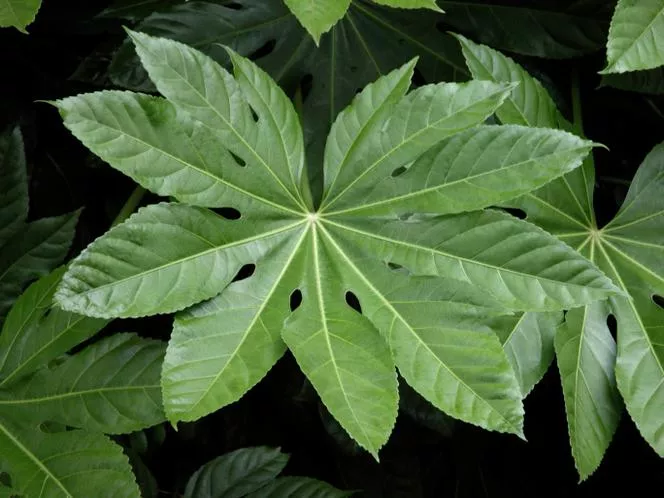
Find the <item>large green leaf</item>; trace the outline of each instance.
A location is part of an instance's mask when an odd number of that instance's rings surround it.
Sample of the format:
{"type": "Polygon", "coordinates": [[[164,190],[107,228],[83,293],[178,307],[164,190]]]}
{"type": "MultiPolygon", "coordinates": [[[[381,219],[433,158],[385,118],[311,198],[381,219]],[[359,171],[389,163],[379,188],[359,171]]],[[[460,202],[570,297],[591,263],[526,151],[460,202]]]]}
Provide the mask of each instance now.
{"type": "Polygon", "coordinates": [[[581,480],[585,479],[597,469],[619,423],[621,405],[616,385],[614,369],[616,356],[616,346],[606,321],[609,310],[608,303],[600,302],[569,311],[566,316],[566,322],[560,329],[555,340],[556,354],[561,377],[567,415],[572,452],[581,480]]]}
{"type": "Polygon", "coordinates": [[[298,19],[305,29],[310,33],[317,45],[319,44],[321,35],[326,32],[344,16],[352,0],[319,0],[315,3],[308,0],[283,0],[288,7],[298,19]]]}
{"type": "Polygon", "coordinates": [[[132,432],[164,421],[159,380],[165,345],[159,341],[141,339],[132,334],[117,334],[100,341],[69,357],[56,367],[39,370],[29,378],[12,385],[0,392],[0,414],[17,421],[35,420],[37,424],[44,421],[53,421],[95,432],[116,433],[132,432]]]}
{"type": "Polygon", "coordinates": [[[288,456],[276,448],[260,447],[240,449],[211,460],[196,471],[189,480],[186,487],[184,498],[241,498],[273,481],[283,469],[288,461],[288,456]]]}
{"type": "Polygon", "coordinates": [[[106,320],[74,315],[51,305],[55,290],[66,268],[60,268],[31,285],[19,298],[9,313],[0,334],[0,387],[6,387],[16,381],[61,355],[98,332],[107,322],[106,320]]]}
{"type": "Polygon", "coordinates": [[[0,0],[0,27],[4,27],[13,26],[23,33],[27,33],[26,27],[33,22],[41,5],[41,0],[0,0]]]}
{"type": "Polygon", "coordinates": [[[606,27],[608,23],[601,18],[596,18],[597,8],[591,17],[583,13],[565,12],[554,4],[544,5],[539,0],[515,2],[486,0],[464,0],[452,1],[440,0],[439,5],[446,12],[441,21],[455,30],[468,35],[492,47],[526,55],[557,59],[575,57],[599,50],[603,45],[606,38],[606,27]]]}
{"type": "Polygon", "coordinates": [[[0,248],[14,235],[25,220],[28,209],[28,199],[25,158],[22,139],[19,128],[17,127],[0,135],[0,248]]]}
{"type": "Polygon", "coordinates": [[[611,23],[607,45],[607,67],[601,72],[606,73],[618,73],[655,68],[664,64],[664,50],[661,45],[664,28],[664,0],[620,0],[616,7],[611,23]]]}
{"type": "Polygon", "coordinates": [[[99,496],[100,492],[115,498],[140,498],[140,493],[132,474],[128,459],[123,453],[122,448],[109,440],[106,436],[84,432],[79,430],[54,433],[45,433],[36,428],[21,428],[0,419],[0,462],[6,463],[12,479],[13,490],[22,496],[30,497],[45,496],[56,498],[73,498],[99,496]]]}
{"type": "MultiPolygon", "coordinates": [[[[621,210],[614,220],[601,229],[597,226],[593,210],[594,167],[591,161],[586,161],[583,166],[538,190],[509,202],[511,206],[525,210],[528,220],[544,228],[594,262],[615,282],[625,295],[610,298],[611,310],[618,320],[617,358],[612,350],[612,340],[601,317],[607,314],[599,304],[570,312],[557,347],[566,401],[572,449],[580,475],[584,479],[596,468],[615,431],[620,405],[615,392],[616,382],[629,412],[645,438],[659,454],[664,454],[664,424],[656,414],[656,406],[664,400],[664,353],[659,345],[663,343],[661,324],[664,312],[653,300],[653,295],[664,294],[661,262],[664,249],[664,206],[658,193],[664,186],[664,144],[654,149],[639,169],[621,210]],[[615,377],[609,366],[615,362],[615,377]],[[582,374],[589,377],[584,381],[582,374]]],[[[519,111],[530,123],[539,119],[536,110],[548,105],[549,99],[536,91],[519,104],[519,111]]],[[[511,71],[512,79],[536,90],[531,78],[523,71],[511,71]]],[[[479,48],[468,46],[469,65],[473,66],[472,53],[479,48]]],[[[499,59],[501,54],[493,54],[493,59],[499,59]]],[[[499,69],[491,73],[499,77],[499,69]]]]}
{"type": "MultiPolygon", "coordinates": [[[[55,297],[64,308],[94,316],[138,316],[184,310],[177,317],[162,376],[165,409],[170,421],[193,420],[235,401],[262,378],[288,347],[329,411],[349,435],[376,457],[389,436],[397,414],[397,368],[412,386],[429,401],[452,416],[488,429],[521,434],[524,419],[520,383],[495,332],[515,324],[510,310],[560,311],[618,294],[617,288],[586,259],[533,225],[500,212],[477,209],[533,189],[577,166],[592,144],[562,132],[500,126],[478,126],[499,107],[512,86],[481,81],[423,86],[406,95],[414,63],[408,63],[361,92],[333,127],[324,163],[329,204],[347,212],[313,209],[303,165],[301,130],[292,106],[268,76],[248,60],[230,52],[236,70],[233,76],[204,54],[177,42],[131,33],[149,73],[171,104],[165,115],[177,124],[214,133],[217,143],[265,177],[241,174],[203,204],[226,207],[217,214],[204,207],[173,203],[148,206],[92,243],[70,266],[55,297]],[[413,198],[426,191],[430,149],[447,152],[457,138],[463,142],[477,139],[502,158],[498,168],[484,159],[484,147],[467,147],[462,154],[448,153],[458,170],[484,168],[495,178],[465,191],[464,180],[444,194],[449,198],[473,197],[477,200],[453,206],[442,194],[415,204],[387,193],[389,213],[360,209],[385,186],[393,180],[413,198]],[[394,171],[410,166],[401,184],[394,171]],[[503,135],[512,139],[493,149],[503,135]],[[499,170],[518,169],[515,176],[499,170]],[[471,213],[435,215],[466,210],[471,213]]],[[[158,160],[149,172],[127,134],[110,134],[101,117],[89,121],[76,133],[114,167],[129,173],[155,192],[181,195],[190,181],[196,200],[200,186],[194,171],[180,162],[175,171],[183,176],[164,187],[174,159],[158,160]],[[97,130],[118,143],[113,153],[95,135],[97,130]]],[[[153,134],[156,124],[143,105],[164,107],[164,100],[139,96],[125,102],[134,117],[115,127],[160,143],[153,134]]],[[[199,164],[216,162],[215,148],[207,142],[199,150],[199,164]]],[[[121,94],[98,94],[90,97],[95,104],[121,94]]],[[[72,108],[89,98],[79,96],[66,104],[72,108]]],[[[175,138],[160,149],[179,144],[175,138]]],[[[445,186],[445,177],[432,179],[445,186]]]]}
{"type": "Polygon", "coordinates": [[[269,484],[254,492],[248,495],[247,498],[345,498],[350,496],[354,493],[339,490],[324,482],[314,479],[306,477],[279,477],[269,484]]]}

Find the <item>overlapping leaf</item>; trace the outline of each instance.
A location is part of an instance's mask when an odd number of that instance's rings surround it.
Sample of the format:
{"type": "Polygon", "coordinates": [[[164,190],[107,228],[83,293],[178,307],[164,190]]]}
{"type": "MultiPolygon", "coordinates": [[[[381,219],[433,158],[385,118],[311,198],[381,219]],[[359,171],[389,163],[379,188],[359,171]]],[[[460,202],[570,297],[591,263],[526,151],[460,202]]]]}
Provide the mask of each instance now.
{"type": "Polygon", "coordinates": [[[601,72],[606,73],[621,73],[655,68],[664,64],[664,50],[661,45],[664,28],[664,2],[660,0],[620,0],[617,5],[611,23],[607,45],[607,67],[601,72]]]}
{"type": "MultiPolygon", "coordinates": [[[[661,145],[654,149],[639,169],[623,206],[614,220],[601,229],[597,227],[592,207],[594,172],[592,161],[586,161],[582,167],[545,186],[509,203],[526,211],[529,220],[543,227],[596,263],[624,292],[625,296],[610,297],[611,311],[618,320],[618,351],[605,323],[607,310],[597,303],[569,313],[567,322],[555,342],[566,401],[572,449],[580,475],[583,479],[595,470],[615,431],[621,408],[616,383],[629,412],[647,441],[662,455],[664,426],[655,414],[657,404],[662,400],[664,380],[661,328],[662,310],[653,299],[663,291],[661,265],[663,218],[664,207],[660,196],[656,194],[663,186],[664,150],[661,145]]],[[[490,67],[495,80],[504,81],[504,73],[500,68],[511,64],[501,54],[465,40],[464,45],[473,72],[490,67]],[[475,67],[478,58],[490,62],[475,67]]],[[[550,106],[550,100],[537,91],[527,99],[512,99],[528,122],[536,122],[539,116],[535,110],[550,106]]],[[[537,86],[525,72],[510,71],[513,78],[536,90],[537,86]]],[[[553,126],[561,121],[556,118],[548,125],[553,126]]],[[[510,114],[503,114],[501,119],[510,120],[510,114]]]]}
{"type": "MultiPolygon", "coordinates": [[[[497,211],[476,211],[536,188],[578,166],[593,144],[563,131],[482,125],[514,89],[509,85],[482,81],[424,86],[406,94],[415,62],[404,65],[361,91],[332,127],[325,153],[325,207],[315,210],[305,172],[302,133],[294,109],[277,84],[251,62],[230,51],[234,76],[203,54],[180,43],[131,32],[139,54],[154,83],[167,99],[112,93],[73,97],[57,103],[70,129],[104,159],[158,193],[172,195],[197,206],[174,203],[150,205],[93,243],[72,263],[55,297],[64,308],[94,316],[138,316],[189,309],[178,314],[161,379],[169,420],[193,420],[235,401],[259,381],[288,347],[329,410],[349,435],[376,457],[392,430],[398,407],[396,369],[425,398],[454,417],[491,429],[522,434],[522,387],[495,332],[515,324],[510,309],[548,311],[581,306],[617,293],[615,286],[587,260],[535,226],[497,211]],[[101,114],[88,111],[90,106],[124,112],[113,123],[101,114]],[[253,274],[230,283],[243,265],[255,265],[253,274]],[[211,205],[231,209],[235,214],[211,212],[211,205]],[[155,159],[151,169],[141,162],[144,153],[155,159]],[[172,126],[172,134],[158,136],[160,126],[172,126]]],[[[541,374],[528,366],[528,379],[541,374]]]]}

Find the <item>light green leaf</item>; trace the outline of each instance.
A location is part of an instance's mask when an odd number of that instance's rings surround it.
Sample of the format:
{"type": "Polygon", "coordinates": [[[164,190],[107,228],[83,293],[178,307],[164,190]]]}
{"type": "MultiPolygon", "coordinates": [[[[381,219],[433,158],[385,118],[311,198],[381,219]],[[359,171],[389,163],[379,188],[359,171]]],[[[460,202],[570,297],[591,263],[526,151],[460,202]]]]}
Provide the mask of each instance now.
{"type": "Polygon", "coordinates": [[[618,73],[655,68],[664,64],[664,50],[661,45],[664,28],[664,0],[619,0],[612,18],[607,45],[607,66],[601,73],[618,73]]]}
{"type": "Polygon", "coordinates": [[[164,420],[159,380],[165,345],[159,341],[142,339],[132,334],[117,334],[100,341],[67,358],[56,367],[39,370],[36,374],[0,393],[0,413],[17,422],[31,420],[37,423],[52,421],[94,432],[115,433],[128,433],[158,424],[164,420]]]}
{"type": "Polygon", "coordinates": [[[107,495],[116,498],[140,498],[140,492],[136,484],[127,458],[120,447],[101,434],[93,434],[78,430],[55,433],[44,433],[35,428],[21,428],[0,419],[0,447],[4,448],[0,455],[0,460],[7,464],[12,479],[13,489],[20,495],[28,497],[46,496],[56,498],[73,498],[98,496],[101,490],[107,495]]]}
{"type": "Polygon", "coordinates": [[[4,317],[16,299],[30,281],[42,277],[59,265],[67,254],[73,238],[79,212],[75,212],[52,218],[44,218],[27,224],[4,246],[0,250],[0,320],[4,317]]]}
{"type": "Polygon", "coordinates": [[[314,479],[306,477],[280,477],[269,484],[254,492],[248,495],[247,498],[345,498],[353,495],[353,493],[339,490],[324,482],[314,479]]]}
{"type": "MultiPolygon", "coordinates": [[[[464,84],[444,83],[420,87],[402,98],[392,111],[390,119],[379,127],[375,127],[365,136],[358,136],[359,140],[366,141],[366,145],[356,145],[367,151],[340,171],[333,180],[322,203],[321,211],[339,210],[355,204],[362,191],[375,185],[376,181],[391,175],[398,167],[407,165],[434,145],[444,139],[481,123],[500,106],[512,87],[480,81],[472,81],[464,84]]],[[[333,169],[329,161],[326,166],[333,169]]]]}
{"type": "Polygon", "coordinates": [[[426,219],[397,220],[343,219],[329,223],[331,233],[343,240],[361,245],[377,257],[404,266],[416,274],[445,276],[477,285],[509,308],[534,311],[551,311],[575,307],[610,296],[618,291],[608,278],[577,253],[534,225],[497,211],[488,211],[426,219]]]}
{"type": "Polygon", "coordinates": [[[166,412],[171,422],[197,419],[237,400],[263,378],[285,351],[286,347],[281,338],[282,325],[290,313],[289,298],[299,281],[293,278],[293,262],[304,240],[304,234],[281,244],[270,251],[249,278],[231,284],[218,296],[180,313],[176,318],[163,369],[162,381],[166,412]]]}
{"type": "Polygon", "coordinates": [[[337,215],[370,216],[389,215],[396,216],[412,212],[446,214],[472,211],[498,204],[530,191],[578,167],[591,149],[593,144],[568,133],[556,130],[506,125],[502,126],[481,126],[455,135],[432,148],[418,159],[402,174],[398,167],[386,178],[367,186],[357,194],[355,206],[330,213],[337,215]]]}
{"type": "Polygon", "coordinates": [[[560,113],[546,90],[538,80],[530,75],[512,59],[487,46],[476,44],[470,40],[460,35],[455,35],[461,44],[466,63],[474,78],[499,83],[517,83],[503,105],[497,109],[496,114],[503,123],[535,127],[559,128],[570,129],[570,125],[560,113]]]}
{"type": "Polygon", "coordinates": [[[205,209],[178,204],[163,203],[144,208],[91,244],[71,265],[55,295],[56,302],[66,310],[101,317],[121,316],[126,317],[173,312],[212,297],[222,291],[244,264],[255,263],[275,244],[304,223],[300,222],[261,219],[259,210],[244,215],[244,220],[255,220],[244,223],[225,219],[205,209]]]}
{"type": "Polygon", "coordinates": [[[280,88],[261,70],[248,60],[242,61],[231,53],[236,69],[236,79],[210,58],[197,51],[177,42],[151,37],[142,33],[130,32],[141,60],[159,91],[180,110],[185,112],[215,133],[226,148],[245,162],[248,169],[265,170],[272,178],[274,200],[287,207],[304,208],[304,202],[299,191],[299,186],[303,157],[303,140],[298,118],[292,104],[280,88]]]}
{"type": "Polygon", "coordinates": [[[616,357],[616,346],[606,322],[609,311],[607,302],[592,303],[580,309],[571,310],[567,313],[565,324],[560,328],[555,340],[556,353],[565,400],[570,441],[574,458],[581,480],[585,479],[597,469],[617,428],[621,413],[620,397],[617,389],[614,370],[616,357]]]}
{"type": "Polygon", "coordinates": [[[519,382],[523,396],[526,397],[543,377],[554,358],[554,338],[556,334],[556,330],[563,320],[563,314],[559,312],[539,313],[527,312],[516,316],[513,320],[505,321],[506,326],[497,328],[496,332],[519,382]]]}
{"type": "Polygon", "coordinates": [[[288,455],[281,452],[278,448],[258,447],[251,447],[237,450],[214,459],[204,465],[195,472],[188,481],[183,498],[241,498],[273,481],[283,469],[288,461],[288,455]]]}
{"type": "Polygon", "coordinates": [[[321,35],[331,29],[345,14],[352,0],[318,0],[314,2],[307,0],[284,0],[285,3],[297,18],[304,28],[310,33],[317,45],[319,44],[321,35]]]}
{"type": "Polygon", "coordinates": [[[378,451],[385,444],[396,421],[398,402],[396,373],[388,347],[370,321],[353,309],[345,301],[345,289],[342,284],[342,271],[332,251],[322,239],[319,232],[314,226],[305,243],[308,250],[301,255],[303,303],[286,323],[282,335],[302,370],[312,383],[328,410],[356,442],[378,459],[378,451]]]}
{"type": "Polygon", "coordinates": [[[328,240],[337,252],[337,257],[346,263],[348,274],[345,279],[358,291],[363,311],[379,330],[389,345],[400,373],[413,388],[435,406],[453,417],[493,430],[522,434],[523,410],[519,386],[505,354],[492,328],[493,320],[486,318],[499,313],[494,306],[498,305],[495,301],[488,299],[477,289],[462,283],[441,279],[411,278],[399,271],[389,270],[387,266],[337,243],[328,235],[328,240]]]}
{"type": "Polygon", "coordinates": [[[372,0],[376,3],[387,6],[407,9],[426,8],[443,12],[436,4],[436,0],[372,0]]]}
{"type": "Polygon", "coordinates": [[[661,263],[664,257],[664,200],[661,195],[664,184],[664,144],[660,144],[651,151],[637,172],[624,203],[616,217],[600,233],[601,264],[620,287],[628,293],[630,298],[618,298],[610,300],[618,323],[618,354],[616,366],[616,380],[628,411],[643,436],[660,456],[664,456],[664,423],[658,409],[664,401],[664,310],[654,302],[654,295],[664,296],[664,268],[661,263]]]}
{"type": "Polygon", "coordinates": [[[280,210],[291,211],[270,200],[270,177],[263,171],[243,167],[215,137],[213,132],[188,118],[183,113],[177,114],[172,104],[162,98],[127,92],[105,91],[80,95],[55,102],[64,121],[73,134],[98,156],[148,189],[162,196],[172,196],[183,202],[206,207],[226,207],[231,203],[238,208],[245,208],[257,201],[280,210]]]}
{"type": "Polygon", "coordinates": [[[27,189],[26,166],[22,140],[20,129],[17,127],[0,134],[0,247],[7,243],[25,221],[28,209],[28,194],[27,189]]]}
{"type": "Polygon", "coordinates": [[[0,0],[0,27],[15,27],[23,33],[27,33],[26,27],[33,22],[41,5],[41,0],[0,0]]]}
{"type": "Polygon", "coordinates": [[[70,313],[53,306],[52,301],[55,290],[65,271],[63,267],[42,278],[30,286],[19,298],[9,313],[0,334],[0,387],[6,387],[66,352],[93,335],[106,325],[107,320],[86,317],[70,313]]]}

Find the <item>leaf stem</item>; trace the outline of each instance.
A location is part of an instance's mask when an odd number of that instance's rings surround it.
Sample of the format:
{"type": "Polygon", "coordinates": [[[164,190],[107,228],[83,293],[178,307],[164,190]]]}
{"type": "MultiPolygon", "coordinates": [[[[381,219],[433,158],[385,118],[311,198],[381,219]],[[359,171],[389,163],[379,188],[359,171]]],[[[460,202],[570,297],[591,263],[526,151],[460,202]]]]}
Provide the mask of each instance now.
{"type": "Polygon", "coordinates": [[[578,70],[573,69],[571,75],[572,81],[571,88],[573,119],[573,125],[575,133],[582,137],[584,136],[583,125],[582,107],[581,102],[579,77],[578,70]]]}
{"type": "Polygon", "coordinates": [[[111,228],[123,222],[134,212],[141,201],[146,191],[142,186],[138,185],[133,191],[125,203],[120,210],[115,218],[111,224],[111,228]]]}

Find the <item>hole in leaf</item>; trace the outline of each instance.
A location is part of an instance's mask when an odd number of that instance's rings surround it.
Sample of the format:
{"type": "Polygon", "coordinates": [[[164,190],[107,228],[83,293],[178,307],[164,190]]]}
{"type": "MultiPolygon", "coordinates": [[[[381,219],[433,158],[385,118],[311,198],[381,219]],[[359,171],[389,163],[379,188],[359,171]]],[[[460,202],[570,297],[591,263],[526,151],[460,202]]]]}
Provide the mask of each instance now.
{"type": "Polygon", "coordinates": [[[387,262],[387,266],[392,270],[399,270],[403,268],[403,266],[392,262],[387,262]]]}
{"type": "Polygon", "coordinates": [[[229,2],[231,3],[224,4],[224,7],[234,10],[243,10],[244,6],[242,4],[235,2],[229,2]]]}
{"type": "Polygon", "coordinates": [[[300,89],[302,97],[302,102],[305,102],[310,94],[313,86],[313,74],[307,74],[302,77],[300,84],[300,89]]]}
{"type": "Polygon", "coordinates": [[[259,120],[259,117],[257,113],[256,112],[253,107],[249,106],[252,117],[252,118],[256,124],[259,120]]]}
{"type": "Polygon", "coordinates": [[[223,207],[219,208],[215,208],[212,210],[224,218],[230,220],[236,220],[241,217],[241,213],[237,209],[229,207],[223,207]]]}
{"type": "Polygon", "coordinates": [[[241,158],[232,152],[228,151],[238,166],[243,167],[247,166],[246,165],[246,161],[245,161],[241,158]]]}
{"type": "Polygon", "coordinates": [[[276,45],[276,39],[271,39],[266,41],[263,45],[249,55],[248,58],[253,61],[259,59],[268,55],[273,52],[276,45]]]}
{"type": "Polygon", "coordinates": [[[407,221],[409,219],[414,216],[414,213],[404,213],[398,216],[399,220],[403,221],[407,221]]]}
{"type": "Polygon", "coordinates": [[[351,65],[349,68],[350,72],[352,73],[356,73],[358,70],[359,69],[358,66],[354,65],[351,65]]]}
{"type": "Polygon", "coordinates": [[[527,213],[521,209],[515,208],[501,208],[505,211],[515,217],[519,219],[526,219],[527,215],[527,213]]]}
{"type": "Polygon", "coordinates": [[[362,310],[360,302],[358,298],[353,292],[349,291],[345,293],[345,299],[347,304],[356,311],[361,314],[362,314],[362,310]]]}
{"type": "Polygon", "coordinates": [[[663,309],[664,309],[664,296],[654,295],[652,297],[653,302],[659,307],[663,309]]]}
{"type": "Polygon", "coordinates": [[[614,339],[616,339],[617,335],[617,321],[614,315],[610,314],[607,318],[607,325],[614,339]]]}
{"type": "Polygon", "coordinates": [[[391,176],[395,178],[403,174],[408,169],[404,166],[401,166],[397,168],[392,172],[391,176]]]}
{"type": "Polygon", "coordinates": [[[302,300],[302,294],[300,290],[296,289],[291,293],[289,302],[290,308],[291,311],[295,311],[301,304],[302,300]]]}
{"type": "Polygon", "coordinates": [[[422,86],[426,84],[426,80],[421,72],[418,67],[415,67],[412,80],[413,86],[418,87],[422,86]]]}
{"type": "Polygon", "coordinates": [[[244,280],[250,277],[254,274],[256,268],[256,264],[244,264],[240,269],[234,278],[233,282],[244,280]]]}
{"type": "Polygon", "coordinates": [[[12,487],[12,482],[11,477],[8,473],[4,472],[0,472],[0,484],[2,484],[10,488],[12,487]]]}

